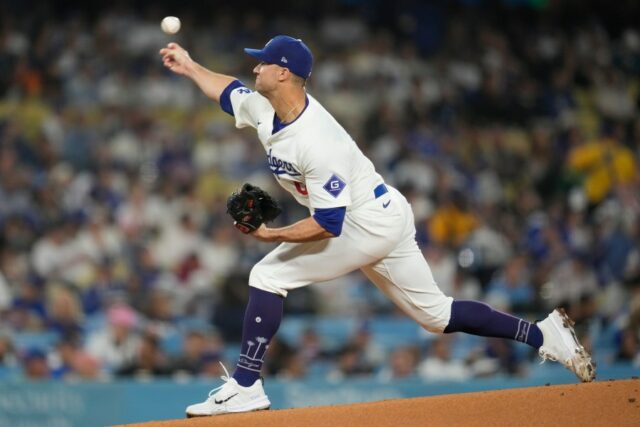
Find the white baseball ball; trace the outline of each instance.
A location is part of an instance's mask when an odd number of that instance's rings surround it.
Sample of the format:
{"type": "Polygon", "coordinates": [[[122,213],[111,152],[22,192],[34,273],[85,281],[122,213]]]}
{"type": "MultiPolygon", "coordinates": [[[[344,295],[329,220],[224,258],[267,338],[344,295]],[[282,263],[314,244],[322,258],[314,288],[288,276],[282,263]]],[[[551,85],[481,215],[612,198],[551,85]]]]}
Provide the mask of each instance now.
{"type": "Polygon", "coordinates": [[[167,34],[173,34],[177,33],[180,29],[181,25],[179,18],[172,16],[168,16],[163,18],[161,22],[161,27],[163,31],[167,34]]]}

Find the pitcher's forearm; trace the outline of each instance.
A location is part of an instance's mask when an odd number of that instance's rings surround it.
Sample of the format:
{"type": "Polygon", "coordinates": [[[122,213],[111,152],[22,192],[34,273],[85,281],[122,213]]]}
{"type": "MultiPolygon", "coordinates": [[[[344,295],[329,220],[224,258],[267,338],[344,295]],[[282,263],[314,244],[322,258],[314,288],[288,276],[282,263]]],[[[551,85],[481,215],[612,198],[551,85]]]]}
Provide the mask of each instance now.
{"type": "Polygon", "coordinates": [[[217,102],[219,102],[221,94],[228,85],[236,79],[235,77],[217,73],[210,70],[195,62],[194,61],[191,71],[190,69],[189,77],[193,80],[206,96],[217,102]]]}
{"type": "Polygon", "coordinates": [[[280,228],[270,228],[262,226],[251,234],[260,240],[268,242],[285,242],[298,243],[322,240],[335,237],[333,234],[327,231],[320,225],[316,221],[313,217],[308,217],[291,225],[280,228]]]}

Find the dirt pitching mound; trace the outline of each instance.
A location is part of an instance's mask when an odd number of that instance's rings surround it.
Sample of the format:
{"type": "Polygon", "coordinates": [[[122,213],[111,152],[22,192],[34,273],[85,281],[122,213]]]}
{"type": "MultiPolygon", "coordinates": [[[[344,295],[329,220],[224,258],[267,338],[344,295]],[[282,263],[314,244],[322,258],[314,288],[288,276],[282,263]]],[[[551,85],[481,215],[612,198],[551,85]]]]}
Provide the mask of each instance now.
{"type": "Polygon", "coordinates": [[[275,410],[201,418],[151,422],[128,425],[149,427],[262,426],[364,426],[368,427],[387,426],[484,426],[640,426],[640,379],[625,380],[504,390],[385,401],[369,403],[275,410]]]}

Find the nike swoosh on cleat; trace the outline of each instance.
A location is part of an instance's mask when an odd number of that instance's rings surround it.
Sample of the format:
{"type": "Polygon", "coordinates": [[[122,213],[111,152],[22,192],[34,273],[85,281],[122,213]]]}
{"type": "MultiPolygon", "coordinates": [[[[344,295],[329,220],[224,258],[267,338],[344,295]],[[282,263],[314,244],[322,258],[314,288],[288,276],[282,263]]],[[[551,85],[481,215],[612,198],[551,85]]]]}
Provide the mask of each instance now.
{"type": "Polygon", "coordinates": [[[389,201],[388,201],[382,205],[384,207],[382,208],[387,208],[389,205],[391,201],[390,199],[389,201]]]}
{"type": "Polygon", "coordinates": [[[221,404],[226,402],[237,395],[239,394],[237,393],[236,393],[223,400],[219,400],[215,399],[214,402],[217,404],[221,404]]]}

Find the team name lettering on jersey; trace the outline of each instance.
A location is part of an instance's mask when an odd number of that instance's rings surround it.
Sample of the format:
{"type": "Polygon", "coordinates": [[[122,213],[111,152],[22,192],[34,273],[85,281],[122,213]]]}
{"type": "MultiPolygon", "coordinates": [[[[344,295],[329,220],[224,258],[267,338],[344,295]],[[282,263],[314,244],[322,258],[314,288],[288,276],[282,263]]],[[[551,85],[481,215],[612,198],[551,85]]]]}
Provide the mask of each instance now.
{"type": "Polygon", "coordinates": [[[290,176],[301,176],[301,173],[296,169],[292,163],[282,160],[272,155],[272,149],[270,149],[267,154],[267,158],[270,169],[274,175],[279,175],[286,174],[290,176]]]}

